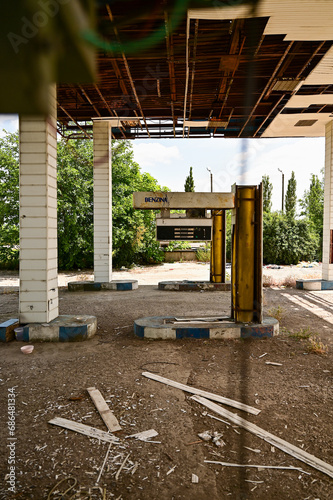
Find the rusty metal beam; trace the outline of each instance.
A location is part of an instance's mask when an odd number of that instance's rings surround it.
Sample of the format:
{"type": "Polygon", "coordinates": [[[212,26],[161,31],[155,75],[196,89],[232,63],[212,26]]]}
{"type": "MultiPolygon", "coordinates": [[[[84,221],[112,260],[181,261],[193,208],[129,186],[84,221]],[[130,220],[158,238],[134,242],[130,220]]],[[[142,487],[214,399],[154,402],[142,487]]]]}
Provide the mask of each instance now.
{"type": "Polygon", "coordinates": [[[277,65],[273,73],[265,87],[259,98],[256,103],[253,107],[248,117],[240,131],[238,135],[238,137],[240,137],[245,128],[251,119],[258,105],[265,95],[275,77],[275,76],[279,70],[291,48],[294,42],[290,42],[287,47],[285,51],[277,65]]]}
{"type": "Polygon", "coordinates": [[[79,124],[70,114],[63,106],[62,107],[58,101],[57,100],[57,104],[60,109],[69,117],[71,121],[73,121],[80,130],[82,130],[82,131],[87,138],[92,139],[92,135],[91,137],[79,124]]]}
{"type": "Polygon", "coordinates": [[[186,64],[186,68],[185,66],[186,74],[185,89],[184,96],[183,117],[183,131],[182,136],[184,139],[185,131],[186,112],[187,102],[188,87],[189,77],[189,47],[190,25],[190,19],[191,18],[187,17],[186,30],[186,64]]]}
{"type": "Polygon", "coordinates": [[[174,102],[176,101],[176,85],[174,63],[174,53],[173,40],[172,35],[170,35],[168,16],[167,12],[164,13],[165,21],[166,39],[167,57],[169,69],[169,77],[171,96],[171,106],[172,118],[174,126],[173,127],[174,137],[176,137],[175,128],[174,102]]]}
{"type": "Polygon", "coordinates": [[[194,82],[195,73],[196,55],[198,39],[199,20],[195,20],[195,29],[193,47],[193,60],[192,64],[191,83],[190,91],[189,104],[189,119],[191,119],[192,107],[193,94],[194,82]]]}
{"type": "Polygon", "coordinates": [[[96,114],[100,117],[101,117],[101,115],[100,113],[89,97],[87,93],[81,85],[79,85],[79,87],[85,97],[90,105],[92,106],[96,114]]]}
{"type": "MultiPolygon", "coordinates": [[[[149,138],[151,136],[150,135],[147,123],[143,112],[139,98],[137,94],[134,82],[132,78],[128,63],[124,52],[122,50],[121,53],[122,57],[125,67],[135,99],[140,112],[140,114],[145,124],[145,125],[147,132],[149,138]]],[[[113,22],[113,16],[109,5],[107,3],[106,7],[110,21],[113,22]]],[[[113,29],[118,42],[121,44],[117,28],[115,26],[113,29]]],[[[141,126],[142,129],[141,124],[139,120],[140,128],[141,126]]],[[[136,116],[138,116],[136,112],[136,116]]]]}
{"type": "Polygon", "coordinates": [[[260,130],[268,119],[278,106],[285,96],[285,94],[283,94],[271,110],[264,120],[257,129],[253,135],[254,138],[260,130]]]}

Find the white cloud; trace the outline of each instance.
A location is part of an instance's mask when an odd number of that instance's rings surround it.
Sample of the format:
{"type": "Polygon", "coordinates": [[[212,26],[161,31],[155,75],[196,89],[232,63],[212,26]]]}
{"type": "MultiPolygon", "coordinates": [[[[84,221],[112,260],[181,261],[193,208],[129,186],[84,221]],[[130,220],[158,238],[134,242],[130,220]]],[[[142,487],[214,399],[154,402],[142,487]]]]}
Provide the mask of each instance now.
{"type": "Polygon", "coordinates": [[[0,137],[2,137],[6,134],[3,131],[4,128],[7,132],[16,132],[18,129],[18,119],[17,115],[1,114],[0,115],[0,137]]]}
{"type": "Polygon", "coordinates": [[[182,157],[177,146],[167,146],[154,142],[155,143],[150,142],[137,144],[134,141],[133,146],[135,162],[136,160],[142,168],[153,167],[159,164],[171,164],[174,160],[178,160],[182,157]]]}

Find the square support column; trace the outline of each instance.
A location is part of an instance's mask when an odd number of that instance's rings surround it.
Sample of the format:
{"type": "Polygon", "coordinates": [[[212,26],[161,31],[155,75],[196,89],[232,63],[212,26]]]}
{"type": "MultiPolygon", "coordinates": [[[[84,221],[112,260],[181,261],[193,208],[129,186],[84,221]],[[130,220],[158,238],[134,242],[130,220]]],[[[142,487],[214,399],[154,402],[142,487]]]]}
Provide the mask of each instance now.
{"type": "Polygon", "coordinates": [[[57,258],[57,143],[56,114],[56,85],[50,87],[50,114],[46,117],[26,116],[20,117],[19,125],[20,147],[20,277],[19,318],[21,323],[48,323],[58,316],[58,281],[57,258]]]}
{"type": "Polygon", "coordinates": [[[325,170],[324,193],[324,211],[323,234],[323,254],[322,277],[325,280],[333,280],[333,121],[331,121],[325,125],[325,170]]]}
{"type": "Polygon", "coordinates": [[[93,128],[94,156],[94,282],[110,282],[112,279],[112,175],[111,124],[107,121],[94,121],[93,128]]]}

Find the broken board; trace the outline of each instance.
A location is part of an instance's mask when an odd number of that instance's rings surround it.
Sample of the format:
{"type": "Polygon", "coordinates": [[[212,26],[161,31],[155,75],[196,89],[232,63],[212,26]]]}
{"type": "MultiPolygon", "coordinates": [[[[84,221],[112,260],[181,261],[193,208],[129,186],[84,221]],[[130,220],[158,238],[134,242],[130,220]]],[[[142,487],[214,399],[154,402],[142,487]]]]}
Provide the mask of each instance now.
{"type": "Polygon", "coordinates": [[[56,425],[75,432],[88,436],[92,438],[111,443],[118,443],[121,441],[116,437],[111,434],[92,427],[87,425],[75,422],[64,418],[56,417],[48,422],[49,424],[56,425]]]}
{"type": "Polygon", "coordinates": [[[204,406],[227,418],[235,424],[243,428],[290,455],[333,478],[333,466],[319,459],[300,448],[295,446],[280,438],[251,423],[235,414],[208,400],[199,396],[192,396],[192,399],[198,402],[204,406]]]}
{"type": "Polygon", "coordinates": [[[143,372],[142,375],[153,380],[163,383],[170,386],[190,393],[195,394],[220,403],[242,410],[255,415],[259,414],[261,410],[255,408],[247,405],[243,403],[236,401],[205,391],[180,383],[174,381],[160,376],[149,372],[143,372]]]}
{"type": "Polygon", "coordinates": [[[104,422],[110,432],[115,432],[121,430],[121,426],[106,402],[99,390],[94,387],[87,388],[87,390],[100,415],[104,422]]]}

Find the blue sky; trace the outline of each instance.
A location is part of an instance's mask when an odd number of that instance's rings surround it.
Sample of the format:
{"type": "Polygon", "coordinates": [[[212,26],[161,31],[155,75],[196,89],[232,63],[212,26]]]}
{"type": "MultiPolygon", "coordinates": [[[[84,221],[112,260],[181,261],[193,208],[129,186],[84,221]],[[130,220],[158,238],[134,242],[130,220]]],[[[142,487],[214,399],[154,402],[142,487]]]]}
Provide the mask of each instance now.
{"type": "Polygon", "coordinates": [[[228,192],[233,183],[244,184],[259,184],[263,175],[268,174],[273,185],[273,209],[281,209],[282,193],[282,175],[278,168],[282,170],[285,176],[285,188],[293,170],[296,176],[298,197],[302,197],[304,190],[309,188],[311,173],[319,175],[324,165],[324,138],[262,139],[201,139],[139,140],[133,142],[134,156],[143,171],[147,171],[157,179],[161,185],[166,185],[173,191],[183,191],[186,175],[192,165],[196,191],[210,191],[210,174],[207,170],[208,167],[213,172],[213,191],[228,192]]]}
{"type": "MultiPolygon", "coordinates": [[[[140,140],[133,141],[134,156],[142,171],[147,172],[157,179],[160,184],[168,187],[173,191],[183,191],[186,175],[192,165],[196,191],[210,191],[210,174],[207,169],[212,170],[214,191],[228,192],[233,183],[244,184],[259,184],[263,175],[268,174],[273,185],[273,209],[281,209],[282,177],[279,168],[285,173],[285,191],[292,171],[296,174],[298,198],[302,196],[305,189],[309,188],[311,173],[319,175],[324,165],[324,138],[256,139],[220,139],[190,139],[140,140]]],[[[16,115],[0,115],[0,137],[3,129],[12,132],[18,129],[18,121],[16,115]]]]}

